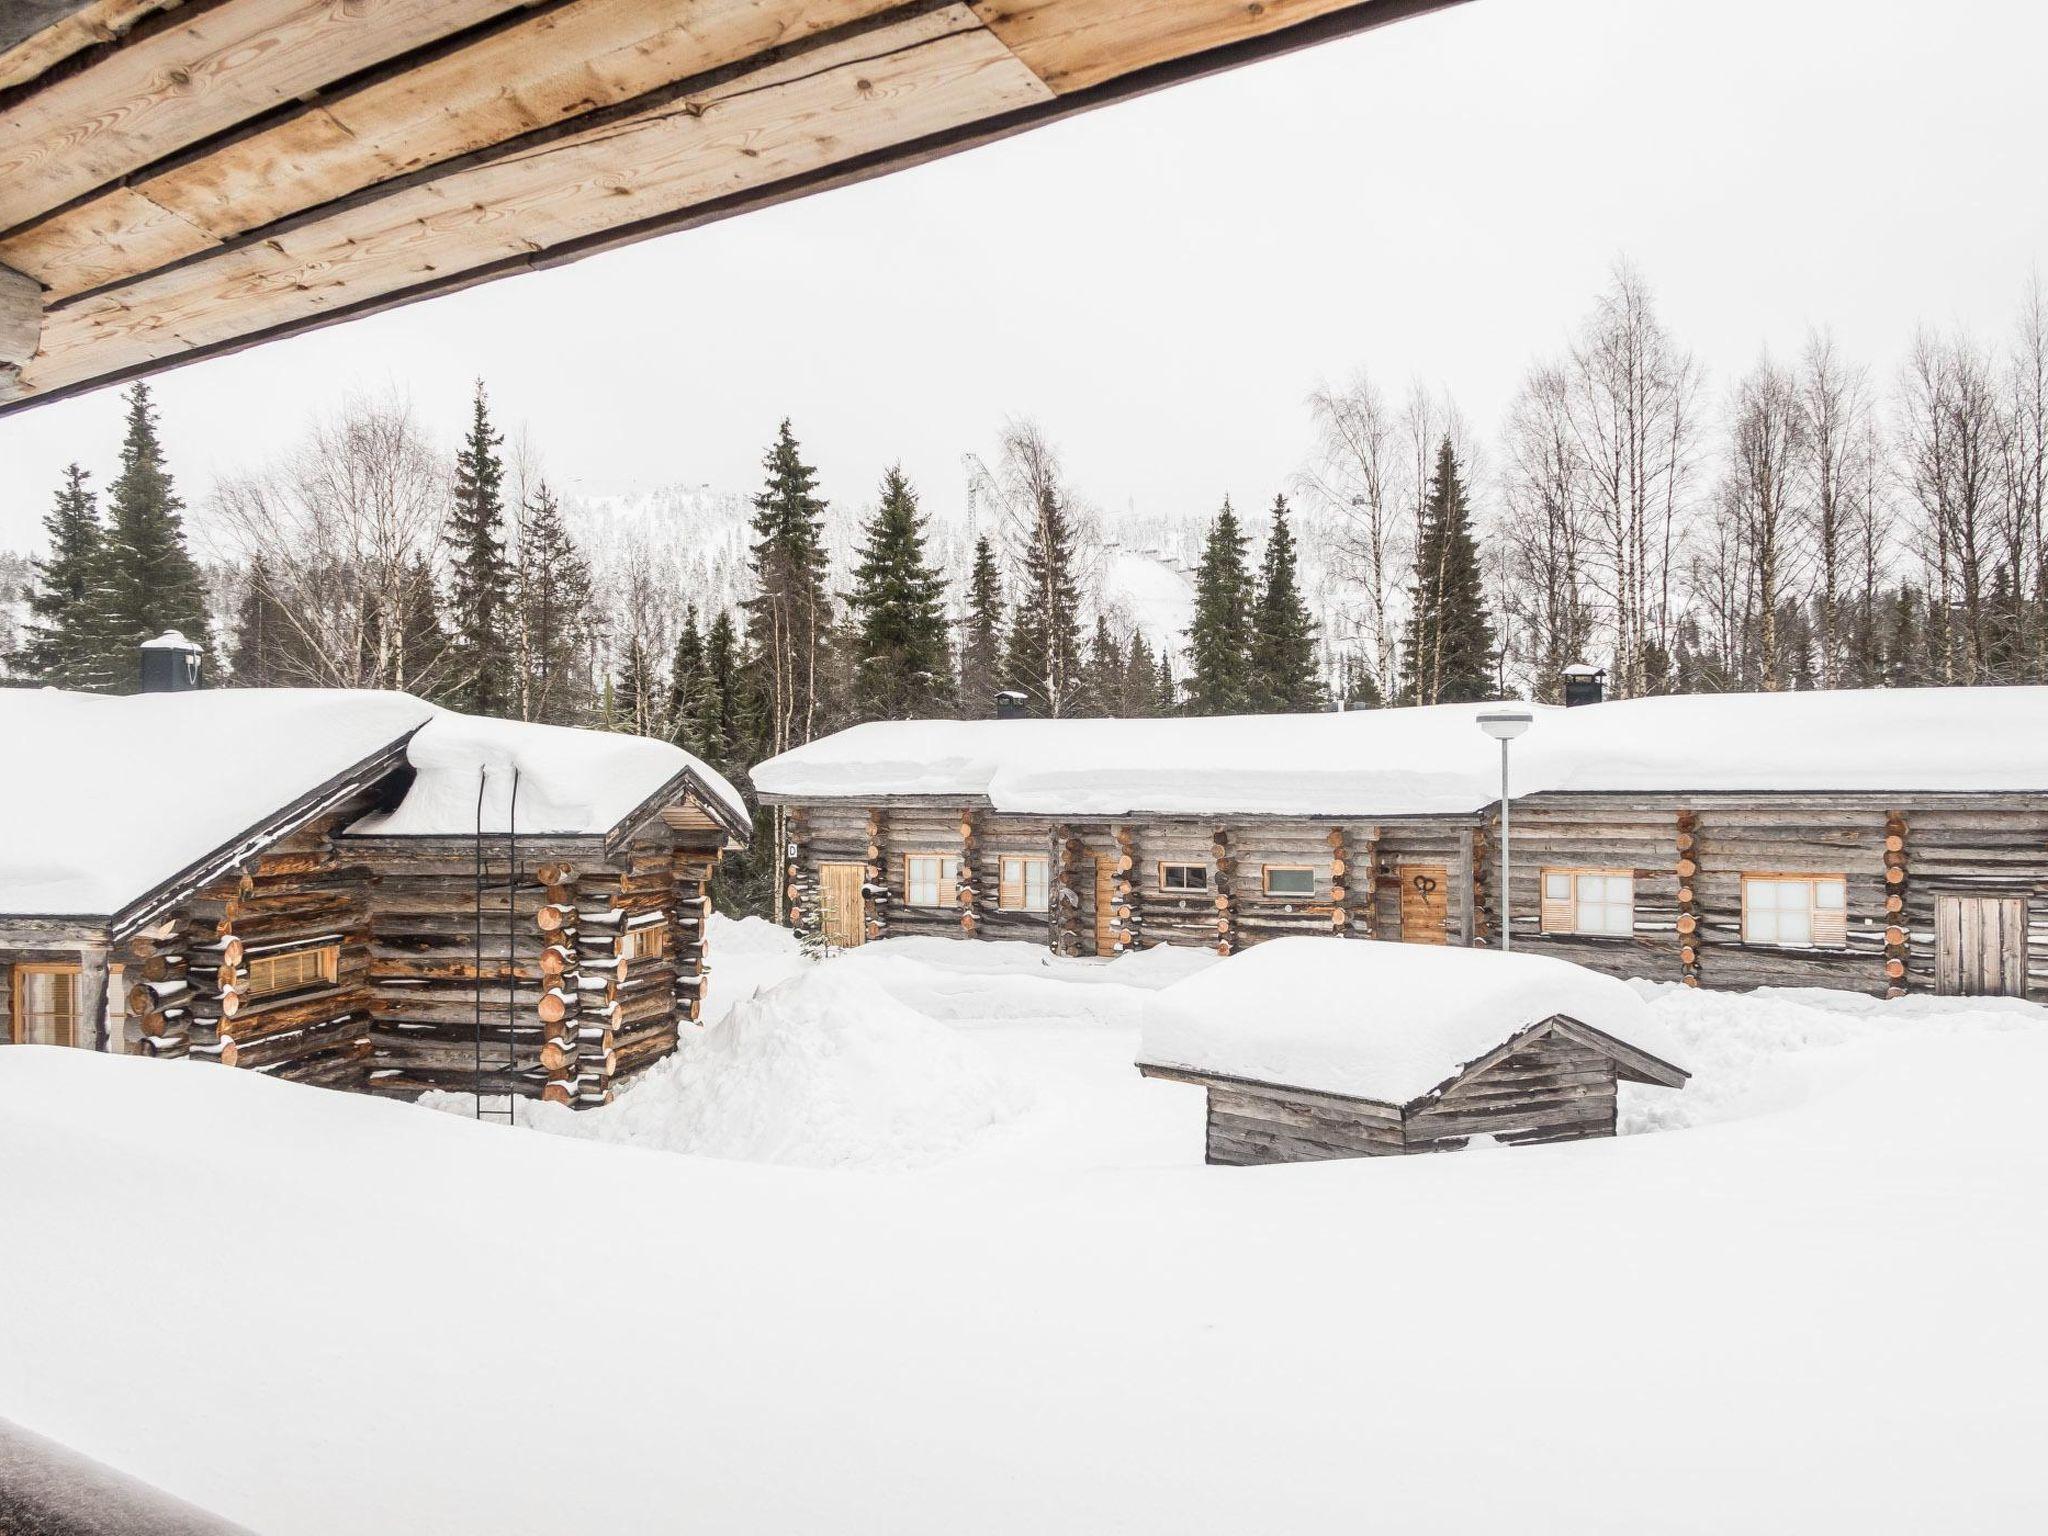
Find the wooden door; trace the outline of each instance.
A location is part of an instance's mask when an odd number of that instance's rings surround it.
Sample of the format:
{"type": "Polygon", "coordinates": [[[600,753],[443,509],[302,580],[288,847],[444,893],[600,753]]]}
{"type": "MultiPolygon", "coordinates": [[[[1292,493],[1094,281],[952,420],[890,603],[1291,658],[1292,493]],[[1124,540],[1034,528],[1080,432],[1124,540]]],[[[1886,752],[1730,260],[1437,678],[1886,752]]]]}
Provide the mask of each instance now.
{"type": "Polygon", "coordinates": [[[1451,884],[1447,867],[1439,865],[1402,864],[1397,867],[1400,895],[1400,936],[1403,942],[1443,945],[1446,941],[1446,916],[1451,884]]]}
{"type": "Polygon", "coordinates": [[[74,965],[50,964],[16,964],[12,969],[12,1036],[15,1043],[66,1046],[76,1046],[81,984],[81,967],[74,965]]]}
{"type": "Polygon", "coordinates": [[[1114,923],[1115,899],[1115,858],[1099,855],[1094,859],[1093,908],[1094,953],[1099,956],[1112,956],[1115,952],[1114,923]]]}
{"type": "Polygon", "coordinates": [[[1937,895],[1935,904],[1936,932],[1936,990],[1943,995],[2026,995],[2028,903],[2025,898],[1937,895]]]}
{"type": "Polygon", "coordinates": [[[820,880],[824,936],[829,944],[842,948],[858,947],[865,939],[864,864],[846,862],[820,864],[820,880]]]}

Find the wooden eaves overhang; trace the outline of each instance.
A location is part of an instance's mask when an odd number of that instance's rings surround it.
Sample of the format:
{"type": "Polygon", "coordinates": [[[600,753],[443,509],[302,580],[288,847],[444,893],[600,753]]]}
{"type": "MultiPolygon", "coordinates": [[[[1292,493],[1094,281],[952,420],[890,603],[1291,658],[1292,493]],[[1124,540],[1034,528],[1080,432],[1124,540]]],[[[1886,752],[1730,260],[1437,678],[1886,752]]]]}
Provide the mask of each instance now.
{"type": "Polygon", "coordinates": [[[1460,2],[1453,0],[554,0],[5,0],[0,5],[0,412],[51,399],[885,173],[1181,81],[1460,2]]]}
{"type": "Polygon", "coordinates": [[[139,895],[111,914],[23,914],[0,917],[0,940],[24,942],[53,936],[66,942],[92,939],[116,943],[149,926],[205,886],[322,815],[375,786],[406,766],[406,750],[414,731],[408,731],[393,742],[253,824],[227,842],[139,895]]]}

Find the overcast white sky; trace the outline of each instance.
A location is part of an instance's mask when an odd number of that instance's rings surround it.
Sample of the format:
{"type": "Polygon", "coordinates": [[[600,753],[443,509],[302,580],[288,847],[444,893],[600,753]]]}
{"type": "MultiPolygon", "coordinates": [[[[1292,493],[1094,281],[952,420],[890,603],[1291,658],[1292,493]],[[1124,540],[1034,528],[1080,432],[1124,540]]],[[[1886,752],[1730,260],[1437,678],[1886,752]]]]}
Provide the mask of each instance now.
{"type": "MultiPolygon", "coordinates": [[[[172,469],[195,506],[216,476],[260,463],[353,388],[400,388],[451,443],[474,376],[487,379],[502,424],[528,429],[556,480],[586,490],[681,481],[751,491],[762,447],[787,412],[833,498],[866,503],[884,465],[900,457],[933,505],[962,498],[961,452],[987,448],[1006,414],[1034,415],[1064,449],[1078,483],[1104,509],[1210,510],[1225,492],[1255,505],[1283,486],[1306,447],[1306,392],[1365,364],[1395,389],[1414,376],[1450,388],[1481,433],[1491,433],[1531,356],[1557,347],[1623,252],[1650,278],[1669,320],[1722,381],[1767,345],[1788,353],[1819,322],[1889,377],[1917,320],[1999,332],[2048,247],[2048,191],[2040,179],[2048,8],[2015,0],[1714,0],[1477,0],[1461,8],[1102,111],[901,175],[163,375],[158,388],[172,469]]],[[[63,463],[77,457],[105,484],[119,447],[119,395],[111,391],[0,421],[0,547],[33,544],[63,463]]]]}

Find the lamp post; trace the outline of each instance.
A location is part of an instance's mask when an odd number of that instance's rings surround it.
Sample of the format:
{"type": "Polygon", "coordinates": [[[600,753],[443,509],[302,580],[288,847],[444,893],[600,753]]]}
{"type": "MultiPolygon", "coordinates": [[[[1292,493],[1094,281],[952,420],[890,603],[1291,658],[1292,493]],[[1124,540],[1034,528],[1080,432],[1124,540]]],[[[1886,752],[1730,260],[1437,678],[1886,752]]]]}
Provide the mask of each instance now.
{"type": "Polygon", "coordinates": [[[1509,850],[1510,813],[1509,796],[1509,743],[1527,731],[1533,720],[1531,712],[1523,707],[1499,707],[1482,712],[1475,718],[1483,732],[1500,743],[1501,762],[1500,815],[1500,868],[1498,905],[1500,926],[1500,948],[1504,953],[1510,949],[1511,925],[1509,898],[1510,855],[1509,850]]]}

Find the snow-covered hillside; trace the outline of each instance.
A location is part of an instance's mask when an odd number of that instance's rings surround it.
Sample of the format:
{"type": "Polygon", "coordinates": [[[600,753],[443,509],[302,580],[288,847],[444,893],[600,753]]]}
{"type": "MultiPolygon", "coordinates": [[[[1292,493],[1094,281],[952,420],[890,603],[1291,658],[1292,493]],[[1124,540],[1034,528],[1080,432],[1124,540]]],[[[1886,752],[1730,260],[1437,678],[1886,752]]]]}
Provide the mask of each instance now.
{"type": "Polygon", "coordinates": [[[2025,1004],[1646,989],[1694,1081],[1633,1096],[1618,1141],[1245,1171],[1202,1167],[1199,1090],[1137,1078],[1130,1065],[1143,999],[1202,955],[1063,963],[1026,946],[895,941],[812,967],[764,931],[721,926],[712,946],[734,1015],[608,1111],[543,1121],[551,1136],[204,1067],[26,1047],[0,1052],[0,1358],[0,1412],[273,1536],[389,1530],[459,1532],[1205,1533],[1396,1528],[1411,1532],[2034,1532],[2048,1517],[2033,1458],[2048,1423],[2048,1334],[2036,1321],[2048,1271],[2048,1148],[2006,1086],[2048,1071],[2048,1012],[2025,1004]]]}

